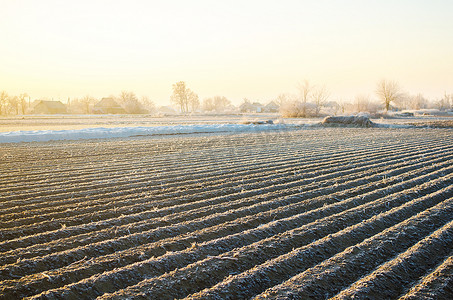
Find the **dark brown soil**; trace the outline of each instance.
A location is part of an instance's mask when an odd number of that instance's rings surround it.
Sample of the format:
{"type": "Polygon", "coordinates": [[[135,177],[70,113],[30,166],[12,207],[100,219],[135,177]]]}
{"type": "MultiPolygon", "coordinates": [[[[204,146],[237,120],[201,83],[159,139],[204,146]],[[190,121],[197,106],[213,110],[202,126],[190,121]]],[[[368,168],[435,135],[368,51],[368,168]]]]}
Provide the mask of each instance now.
{"type": "Polygon", "coordinates": [[[451,223],[453,219],[453,154],[452,133],[450,129],[306,128],[302,130],[262,133],[159,137],[139,137],[124,139],[8,144],[0,144],[0,299],[56,299],[131,298],[158,299],[189,298],[198,299],[279,298],[376,297],[381,289],[387,287],[386,297],[415,299],[421,295],[443,298],[451,296],[451,223]]]}

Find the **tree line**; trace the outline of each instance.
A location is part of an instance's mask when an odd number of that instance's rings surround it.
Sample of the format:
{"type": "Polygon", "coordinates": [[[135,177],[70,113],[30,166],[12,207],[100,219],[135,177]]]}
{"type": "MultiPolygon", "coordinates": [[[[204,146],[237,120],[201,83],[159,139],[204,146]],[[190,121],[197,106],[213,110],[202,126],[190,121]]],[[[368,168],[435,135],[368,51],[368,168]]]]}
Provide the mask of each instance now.
{"type": "MultiPolygon", "coordinates": [[[[118,103],[124,110],[127,114],[142,114],[153,113],[156,109],[155,103],[146,96],[142,96],[139,98],[134,92],[128,91],[123,91],[118,95],[111,95],[107,98],[111,99],[118,103]]],[[[75,113],[86,114],[92,113],[94,107],[100,100],[88,95],[82,98],[68,99],[68,106],[69,112],[75,113]]]]}
{"type": "MultiPolygon", "coordinates": [[[[232,102],[223,96],[216,96],[204,99],[201,103],[197,94],[187,87],[184,81],[176,82],[172,87],[173,92],[170,99],[173,104],[179,107],[181,113],[188,113],[202,110],[206,112],[222,112],[232,107],[232,102]]],[[[127,114],[152,114],[156,112],[156,104],[146,96],[139,97],[133,92],[127,91],[123,91],[118,95],[110,95],[108,98],[112,99],[120,105],[127,114]]],[[[17,115],[30,113],[33,106],[31,99],[28,94],[21,94],[18,96],[9,95],[5,90],[0,93],[0,115],[17,115]]],[[[93,112],[93,108],[101,99],[87,95],[80,98],[68,98],[66,104],[68,113],[79,114],[89,114],[93,112]]]]}
{"type": "MultiPolygon", "coordinates": [[[[331,113],[338,114],[352,112],[366,112],[375,113],[381,110],[385,113],[394,109],[411,109],[415,110],[429,108],[436,108],[442,111],[453,108],[453,94],[444,94],[442,98],[434,101],[429,101],[421,94],[412,95],[403,92],[402,88],[396,81],[386,80],[379,81],[374,92],[377,98],[377,102],[367,95],[357,95],[352,102],[338,102],[330,100],[330,93],[325,86],[315,85],[304,79],[297,87],[298,94],[282,93],[272,100],[279,108],[282,117],[313,117],[320,116],[322,110],[328,108],[331,113]]],[[[230,100],[223,96],[216,96],[205,98],[201,103],[198,95],[188,87],[184,81],[179,81],[172,85],[172,94],[170,98],[171,103],[178,107],[180,113],[207,112],[219,113],[236,110],[230,100]]],[[[114,100],[129,114],[151,114],[156,112],[156,104],[146,96],[138,97],[134,92],[122,91],[118,96],[112,95],[108,97],[114,100]]],[[[31,100],[29,95],[25,93],[15,96],[8,95],[4,90],[0,94],[0,115],[14,115],[25,114],[31,110],[31,100]]],[[[100,100],[88,95],[81,98],[67,99],[68,113],[81,114],[87,114],[92,113],[93,108],[100,100]]],[[[252,104],[245,98],[240,106],[252,104]]]]}
{"type": "Polygon", "coordinates": [[[26,93],[21,94],[17,96],[12,96],[8,95],[5,91],[1,91],[3,92],[0,92],[0,115],[5,115],[14,114],[16,115],[20,114],[24,114],[26,113],[29,106],[30,98],[26,93]]]}
{"type": "MultiPolygon", "coordinates": [[[[118,96],[112,95],[108,97],[114,100],[123,108],[126,113],[133,114],[153,113],[155,110],[155,103],[146,96],[138,97],[134,92],[122,91],[118,96]]],[[[25,93],[21,94],[18,96],[9,95],[5,90],[0,93],[0,115],[13,115],[26,114],[32,112],[33,104],[29,95],[25,93]]],[[[81,114],[88,114],[92,113],[93,107],[102,99],[98,99],[87,94],[86,96],[79,98],[68,99],[66,104],[68,113],[81,114]]]]}
{"type": "Polygon", "coordinates": [[[191,89],[187,87],[185,81],[180,81],[172,85],[173,91],[171,98],[171,102],[179,107],[179,108],[182,113],[196,112],[201,108],[205,112],[223,112],[233,106],[230,100],[223,96],[216,96],[203,99],[202,103],[200,103],[198,95],[191,90],[191,89]]]}
{"type": "Polygon", "coordinates": [[[449,109],[453,109],[453,94],[448,94],[445,92],[442,98],[434,101],[430,101],[421,94],[412,95],[404,92],[400,85],[395,81],[383,79],[377,83],[374,93],[376,97],[374,101],[369,95],[358,95],[351,101],[343,101],[339,102],[333,101],[329,101],[330,93],[325,86],[319,86],[311,84],[308,80],[305,80],[298,85],[298,94],[294,95],[285,93],[278,96],[274,101],[280,105],[280,113],[285,117],[315,117],[320,116],[322,108],[328,108],[336,114],[341,114],[355,112],[367,112],[375,114],[380,111],[384,114],[391,110],[416,110],[432,108],[442,111],[449,109]]]}

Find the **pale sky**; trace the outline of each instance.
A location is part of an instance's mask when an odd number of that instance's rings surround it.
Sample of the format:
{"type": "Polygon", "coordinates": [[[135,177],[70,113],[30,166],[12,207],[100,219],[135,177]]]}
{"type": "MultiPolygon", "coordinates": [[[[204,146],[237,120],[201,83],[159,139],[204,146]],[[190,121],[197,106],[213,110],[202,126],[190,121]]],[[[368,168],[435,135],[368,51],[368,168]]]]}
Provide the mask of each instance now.
{"type": "Polygon", "coordinates": [[[201,99],[217,95],[225,96],[238,105],[244,98],[266,102],[285,92],[296,93],[298,83],[306,79],[315,84],[324,85],[331,92],[331,100],[349,100],[359,94],[374,96],[375,84],[382,79],[396,80],[408,93],[421,93],[434,100],[445,93],[453,93],[453,0],[341,0],[287,0],[171,1],[100,1],[0,0],[0,89],[14,95],[26,92],[34,99],[47,97],[62,100],[89,95],[99,98],[118,93],[124,90],[147,96],[158,104],[169,104],[172,84],[183,80],[201,99]]]}

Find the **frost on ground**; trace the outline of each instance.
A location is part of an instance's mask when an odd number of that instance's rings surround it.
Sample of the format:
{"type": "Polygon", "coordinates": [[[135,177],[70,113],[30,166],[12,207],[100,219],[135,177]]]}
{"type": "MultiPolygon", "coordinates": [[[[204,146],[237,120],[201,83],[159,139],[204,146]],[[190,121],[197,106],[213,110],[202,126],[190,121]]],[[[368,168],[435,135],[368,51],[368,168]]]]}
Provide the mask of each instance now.
{"type": "Polygon", "coordinates": [[[433,128],[453,128],[453,120],[428,120],[430,121],[416,122],[412,122],[408,124],[416,127],[433,128]]]}
{"type": "Polygon", "coordinates": [[[270,130],[230,134],[222,133],[193,135],[145,136],[131,138],[2,144],[0,148],[0,299],[251,299],[324,299],[377,298],[396,299],[406,296],[410,299],[453,299],[451,275],[453,248],[453,158],[452,129],[386,128],[332,128],[319,126],[301,130],[270,130]]]}
{"type": "Polygon", "coordinates": [[[264,123],[255,123],[247,124],[220,124],[198,125],[183,125],[165,126],[143,127],[127,127],[105,128],[89,128],[74,130],[49,130],[27,131],[0,132],[0,143],[9,143],[42,141],[61,140],[76,140],[85,139],[108,138],[113,138],[150,135],[166,135],[179,134],[202,133],[235,132],[251,132],[271,130],[284,129],[292,125],[264,123]]]}
{"type": "Polygon", "coordinates": [[[0,118],[0,143],[33,142],[42,142],[54,140],[74,140],[108,138],[119,138],[135,136],[148,136],[186,134],[195,133],[244,132],[250,132],[305,128],[328,127],[395,128],[421,127],[426,128],[453,128],[453,121],[449,118],[437,118],[427,117],[419,118],[387,119],[371,120],[368,114],[360,114],[353,116],[342,116],[326,117],[323,121],[319,118],[307,119],[294,118],[280,119],[278,115],[262,114],[252,115],[226,115],[204,116],[180,116],[160,118],[147,116],[112,116],[108,115],[84,116],[69,115],[61,116],[24,116],[20,118],[0,118]]]}

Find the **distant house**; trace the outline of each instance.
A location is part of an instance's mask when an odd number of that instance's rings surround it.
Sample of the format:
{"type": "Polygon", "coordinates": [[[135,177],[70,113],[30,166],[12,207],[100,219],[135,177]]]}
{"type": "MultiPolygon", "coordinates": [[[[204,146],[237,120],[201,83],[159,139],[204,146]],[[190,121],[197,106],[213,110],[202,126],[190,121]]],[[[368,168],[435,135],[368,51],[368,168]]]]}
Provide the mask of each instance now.
{"type": "Polygon", "coordinates": [[[92,111],[95,114],[124,114],[126,113],[125,109],[118,104],[114,99],[110,98],[102,98],[99,102],[94,105],[92,111]]]}
{"type": "Polygon", "coordinates": [[[244,113],[249,112],[251,112],[253,109],[253,107],[251,103],[247,101],[246,101],[242,103],[239,107],[240,112],[244,113]]]}
{"type": "Polygon", "coordinates": [[[262,105],[262,104],[258,102],[254,102],[253,104],[252,102],[253,109],[254,107],[254,112],[258,113],[262,113],[264,110],[264,105],[262,105]]]}
{"type": "Polygon", "coordinates": [[[38,100],[34,102],[34,105],[31,111],[31,114],[65,114],[67,113],[67,109],[65,104],[64,104],[60,101],[59,101],[38,100]]]}
{"type": "Polygon", "coordinates": [[[245,102],[241,104],[239,108],[240,112],[245,113],[261,113],[264,111],[264,107],[261,103],[257,102],[251,103],[247,101],[245,101],[245,102]]]}
{"type": "Polygon", "coordinates": [[[176,115],[177,113],[177,111],[170,106],[162,106],[158,109],[157,113],[163,115],[176,115]]]}
{"type": "Polygon", "coordinates": [[[276,113],[274,112],[279,112],[280,107],[275,101],[271,101],[271,102],[267,104],[264,108],[264,111],[267,112],[276,113]]]}

